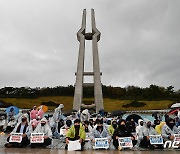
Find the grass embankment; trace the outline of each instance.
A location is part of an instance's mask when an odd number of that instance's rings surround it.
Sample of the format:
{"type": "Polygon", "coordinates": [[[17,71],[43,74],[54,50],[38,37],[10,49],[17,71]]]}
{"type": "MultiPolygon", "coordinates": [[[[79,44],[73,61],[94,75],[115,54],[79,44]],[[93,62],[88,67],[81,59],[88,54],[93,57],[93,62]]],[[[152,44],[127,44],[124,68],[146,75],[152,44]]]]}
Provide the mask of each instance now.
{"type": "MultiPolygon", "coordinates": [[[[104,106],[106,111],[121,110],[146,110],[163,109],[167,109],[172,105],[173,101],[168,100],[154,101],[138,101],[144,103],[147,105],[140,107],[130,107],[126,108],[122,106],[132,102],[132,100],[120,100],[116,99],[104,98],[104,106]]],[[[13,98],[0,98],[0,100],[11,103],[16,106],[20,108],[31,108],[35,105],[37,106],[41,105],[42,102],[46,102],[50,101],[54,102],[58,104],[64,104],[64,109],[65,111],[70,110],[72,109],[73,103],[73,97],[59,96],[51,96],[47,97],[41,97],[34,99],[13,98]]],[[[91,98],[85,98],[84,100],[90,102],[94,100],[91,98]]],[[[49,109],[53,109],[56,107],[51,107],[50,105],[49,109]]]]}

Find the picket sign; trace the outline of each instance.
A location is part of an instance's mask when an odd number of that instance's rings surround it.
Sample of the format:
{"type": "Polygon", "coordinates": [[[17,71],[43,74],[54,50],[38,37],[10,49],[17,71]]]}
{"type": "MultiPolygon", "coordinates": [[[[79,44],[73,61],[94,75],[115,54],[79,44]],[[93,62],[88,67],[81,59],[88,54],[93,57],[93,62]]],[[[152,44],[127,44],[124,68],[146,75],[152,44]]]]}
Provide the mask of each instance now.
{"type": "Polygon", "coordinates": [[[95,138],[95,144],[94,148],[97,149],[108,149],[109,147],[109,143],[107,138],[95,138]]]}
{"type": "Polygon", "coordinates": [[[23,133],[12,133],[10,137],[9,142],[12,142],[21,143],[22,139],[22,137],[23,133]]]}
{"type": "Polygon", "coordinates": [[[163,139],[161,135],[150,135],[150,144],[154,145],[155,144],[163,144],[163,139]]]}
{"type": "Polygon", "coordinates": [[[121,139],[121,136],[118,140],[119,142],[119,146],[121,146],[123,148],[132,148],[133,146],[132,142],[131,137],[122,137],[121,139]]]}
{"type": "Polygon", "coordinates": [[[180,141],[180,134],[174,134],[174,141],[180,141]]]}
{"type": "Polygon", "coordinates": [[[66,136],[66,134],[68,130],[64,129],[60,129],[60,135],[66,136]]]}
{"type": "Polygon", "coordinates": [[[44,143],[44,133],[31,133],[31,135],[30,142],[33,143],[44,143]]]}

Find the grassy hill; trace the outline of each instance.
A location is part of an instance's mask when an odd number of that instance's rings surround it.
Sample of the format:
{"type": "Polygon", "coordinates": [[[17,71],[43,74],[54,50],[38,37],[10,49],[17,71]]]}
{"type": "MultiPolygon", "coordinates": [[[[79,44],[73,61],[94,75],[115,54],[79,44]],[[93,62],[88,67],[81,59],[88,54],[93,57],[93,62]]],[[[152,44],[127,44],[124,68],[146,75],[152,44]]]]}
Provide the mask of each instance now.
{"type": "MultiPolygon", "coordinates": [[[[120,100],[116,99],[104,98],[104,106],[106,111],[121,110],[143,110],[164,109],[168,109],[173,103],[174,102],[169,100],[153,101],[137,101],[145,103],[145,105],[140,107],[134,107],[132,106],[128,107],[124,107],[124,105],[126,106],[132,102],[132,100],[120,100]]],[[[15,98],[0,98],[0,100],[10,103],[20,108],[31,108],[35,105],[37,106],[41,105],[42,102],[46,102],[50,101],[54,102],[58,104],[64,104],[65,107],[64,108],[65,111],[70,110],[72,109],[73,103],[73,97],[59,96],[51,96],[47,97],[41,97],[34,99],[15,98]]],[[[85,98],[84,101],[91,102],[93,101],[93,98],[85,98]]],[[[49,105],[49,109],[53,109],[56,107],[50,106],[49,105]]]]}

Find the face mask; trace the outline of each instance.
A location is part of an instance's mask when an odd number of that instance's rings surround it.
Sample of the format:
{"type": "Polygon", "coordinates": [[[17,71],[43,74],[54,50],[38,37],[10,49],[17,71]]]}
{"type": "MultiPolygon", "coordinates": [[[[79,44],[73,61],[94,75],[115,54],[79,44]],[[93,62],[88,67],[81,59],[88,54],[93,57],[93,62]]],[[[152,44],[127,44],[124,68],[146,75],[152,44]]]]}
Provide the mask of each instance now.
{"type": "Polygon", "coordinates": [[[144,123],[142,122],[140,124],[142,127],[144,123]]]}
{"type": "Polygon", "coordinates": [[[147,127],[150,128],[151,126],[151,124],[147,124],[147,127]]]}
{"type": "Polygon", "coordinates": [[[27,120],[24,118],[22,118],[22,122],[25,122],[27,120]]]}
{"type": "Polygon", "coordinates": [[[103,127],[104,126],[97,126],[97,129],[100,130],[101,129],[102,131],[103,127]]]}
{"type": "Polygon", "coordinates": [[[74,125],[75,129],[79,129],[80,127],[80,125],[74,125]]]}
{"type": "Polygon", "coordinates": [[[168,126],[172,129],[173,128],[175,124],[173,123],[169,123],[168,126]]]}
{"type": "Polygon", "coordinates": [[[45,123],[41,123],[41,126],[45,126],[45,123]]]}
{"type": "Polygon", "coordinates": [[[123,130],[127,127],[124,125],[119,125],[119,128],[123,130]]]}
{"type": "Polygon", "coordinates": [[[117,124],[112,124],[112,125],[114,129],[117,128],[117,124]]]}

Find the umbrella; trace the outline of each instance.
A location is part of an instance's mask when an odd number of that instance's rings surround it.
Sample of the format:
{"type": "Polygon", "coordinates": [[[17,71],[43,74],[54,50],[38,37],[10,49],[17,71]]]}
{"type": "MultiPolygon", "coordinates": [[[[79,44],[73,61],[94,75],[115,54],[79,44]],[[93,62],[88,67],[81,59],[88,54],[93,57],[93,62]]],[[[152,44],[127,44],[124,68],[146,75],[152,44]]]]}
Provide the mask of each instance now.
{"type": "Polygon", "coordinates": [[[157,116],[159,112],[155,111],[157,112],[153,112],[152,115],[152,117],[156,117],[157,116]]]}
{"type": "Polygon", "coordinates": [[[176,103],[172,105],[171,108],[180,108],[180,103],[176,103]]]}
{"type": "Polygon", "coordinates": [[[180,106],[179,108],[175,108],[169,111],[168,114],[168,115],[173,114],[176,112],[178,112],[179,109],[180,111],[180,106]]]}
{"type": "Polygon", "coordinates": [[[44,105],[42,105],[38,107],[36,108],[38,109],[42,106],[43,112],[44,112],[48,111],[48,107],[44,105]]]}
{"type": "Polygon", "coordinates": [[[142,119],[142,117],[136,114],[133,114],[129,115],[126,119],[126,121],[130,121],[132,118],[137,124],[138,122],[139,121],[137,120],[142,119]]]}
{"type": "Polygon", "coordinates": [[[113,111],[111,115],[114,116],[120,116],[126,113],[124,112],[126,111],[116,110],[114,111],[113,111]]]}
{"type": "Polygon", "coordinates": [[[77,110],[73,109],[72,108],[71,112],[79,112],[77,110]]]}
{"type": "Polygon", "coordinates": [[[7,108],[6,109],[6,113],[9,113],[11,108],[13,108],[13,109],[15,113],[16,116],[19,112],[19,108],[15,106],[11,106],[7,108]]]}

